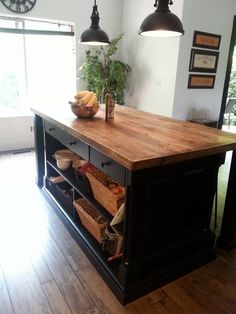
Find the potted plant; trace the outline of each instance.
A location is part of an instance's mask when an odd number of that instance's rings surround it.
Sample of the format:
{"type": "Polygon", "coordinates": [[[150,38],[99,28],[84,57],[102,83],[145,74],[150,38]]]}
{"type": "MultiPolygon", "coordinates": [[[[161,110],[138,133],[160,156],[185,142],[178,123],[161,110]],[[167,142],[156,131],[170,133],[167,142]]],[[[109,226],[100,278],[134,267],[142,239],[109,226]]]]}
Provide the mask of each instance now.
{"type": "Polygon", "coordinates": [[[113,58],[113,57],[117,50],[118,41],[119,42],[123,35],[122,34],[112,40],[108,46],[102,46],[98,49],[86,50],[85,62],[81,65],[82,74],[81,78],[87,82],[87,89],[96,93],[101,102],[104,102],[104,98],[107,93],[111,92],[115,101],[120,104],[124,103],[123,99],[125,86],[126,82],[127,74],[131,69],[129,65],[122,62],[113,58]]]}

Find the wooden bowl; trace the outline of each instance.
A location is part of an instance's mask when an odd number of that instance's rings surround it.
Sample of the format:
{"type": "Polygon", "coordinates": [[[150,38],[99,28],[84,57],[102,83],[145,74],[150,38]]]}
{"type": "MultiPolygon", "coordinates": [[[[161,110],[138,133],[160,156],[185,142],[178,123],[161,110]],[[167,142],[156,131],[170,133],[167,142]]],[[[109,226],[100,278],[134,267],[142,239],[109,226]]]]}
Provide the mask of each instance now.
{"type": "Polygon", "coordinates": [[[98,112],[99,108],[99,106],[95,106],[77,105],[70,102],[71,109],[74,114],[79,118],[92,118],[98,112]]]}

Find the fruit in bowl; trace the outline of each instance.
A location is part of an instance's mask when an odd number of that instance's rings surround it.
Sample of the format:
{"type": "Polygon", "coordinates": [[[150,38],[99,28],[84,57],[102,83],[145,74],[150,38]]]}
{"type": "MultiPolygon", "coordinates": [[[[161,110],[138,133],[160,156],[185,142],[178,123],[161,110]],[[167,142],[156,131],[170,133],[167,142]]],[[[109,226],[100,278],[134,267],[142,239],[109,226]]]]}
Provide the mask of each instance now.
{"type": "Polygon", "coordinates": [[[69,101],[71,108],[72,111],[77,117],[82,118],[90,118],[94,116],[98,111],[99,109],[99,105],[96,94],[94,92],[86,91],[80,91],[74,96],[75,100],[73,101],[69,101]]]}

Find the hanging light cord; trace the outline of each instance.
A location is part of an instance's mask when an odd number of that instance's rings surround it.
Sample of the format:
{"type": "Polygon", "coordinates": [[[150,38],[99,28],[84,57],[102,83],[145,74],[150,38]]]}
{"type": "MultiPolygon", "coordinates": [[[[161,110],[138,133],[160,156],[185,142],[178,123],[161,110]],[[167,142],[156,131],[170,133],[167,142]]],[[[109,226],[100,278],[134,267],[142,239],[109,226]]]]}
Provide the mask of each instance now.
{"type": "Polygon", "coordinates": [[[99,21],[100,19],[96,3],[96,0],[94,0],[94,4],[92,13],[91,18],[91,23],[92,21],[90,28],[94,28],[95,29],[99,28],[99,21]]]}
{"type": "MultiPolygon", "coordinates": [[[[159,5],[157,4],[159,0],[155,0],[154,7],[157,7],[159,5]]],[[[174,3],[172,2],[174,1],[170,0],[168,2],[169,5],[172,5],[174,3]]]]}

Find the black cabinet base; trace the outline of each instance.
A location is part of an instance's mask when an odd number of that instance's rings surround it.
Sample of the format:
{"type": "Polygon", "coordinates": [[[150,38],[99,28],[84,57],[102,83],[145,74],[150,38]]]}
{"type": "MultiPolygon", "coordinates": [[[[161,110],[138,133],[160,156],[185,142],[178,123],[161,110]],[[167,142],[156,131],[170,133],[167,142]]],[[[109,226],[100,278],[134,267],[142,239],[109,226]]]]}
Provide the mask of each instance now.
{"type": "MultiPolygon", "coordinates": [[[[152,291],[205,264],[215,258],[215,251],[214,247],[215,235],[210,232],[205,249],[201,250],[200,254],[198,249],[195,255],[191,250],[186,252],[186,254],[179,257],[177,255],[174,263],[173,260],[163,260],[161,265],[152,266],[152,271],[147,265],[144,267],[147,271],[142,272],[141,279],[139,269],[143,268],[142,261],[136,269],[131,266],[127,268],[125,265],[119,265],[120,262],[111,263],[107,262],[107,258],[102,256],[103,252],[99,252],[100,248],[93,244],[93,240],[88,238],[88,234],[83,234],[83,227],[80,229],[72,222],[70,218],[57,203],[49,191],[45,188],[42,189],[43,194],[49,202],[56,213],[65,225],[72,236],[80,246],[81,248],[117,298],[122,304],[126,304],[142,296],[147,293],[152,291]],[[122,285],[118,278],[122,276],[122,273],[126,273],[126,278],[129,278],[129,272],[132,278],[137,278],[137,281],[130,285],[127,279],[126,285],[122,285]]],[[[198,241],[196,238],[195,242],[198,241]]]]}
{"type": "Polygon", "coordinates": [[[177,279],[182,276],[202,266],[216,258],[216,253],[214,249],[210,250],[201,256],[192,257],[191,259],[184,261],[180,264],[176,265],[162,273],[157,275],[153,271],[152,277],[148,277],[147,279],[142,282],[139,282],[137,286],[130,289],[124,292],[122,299],[119,299],[122,304],[126,304],[154,290],[159,288],[164,285],[172,281],[177,279]]]}

